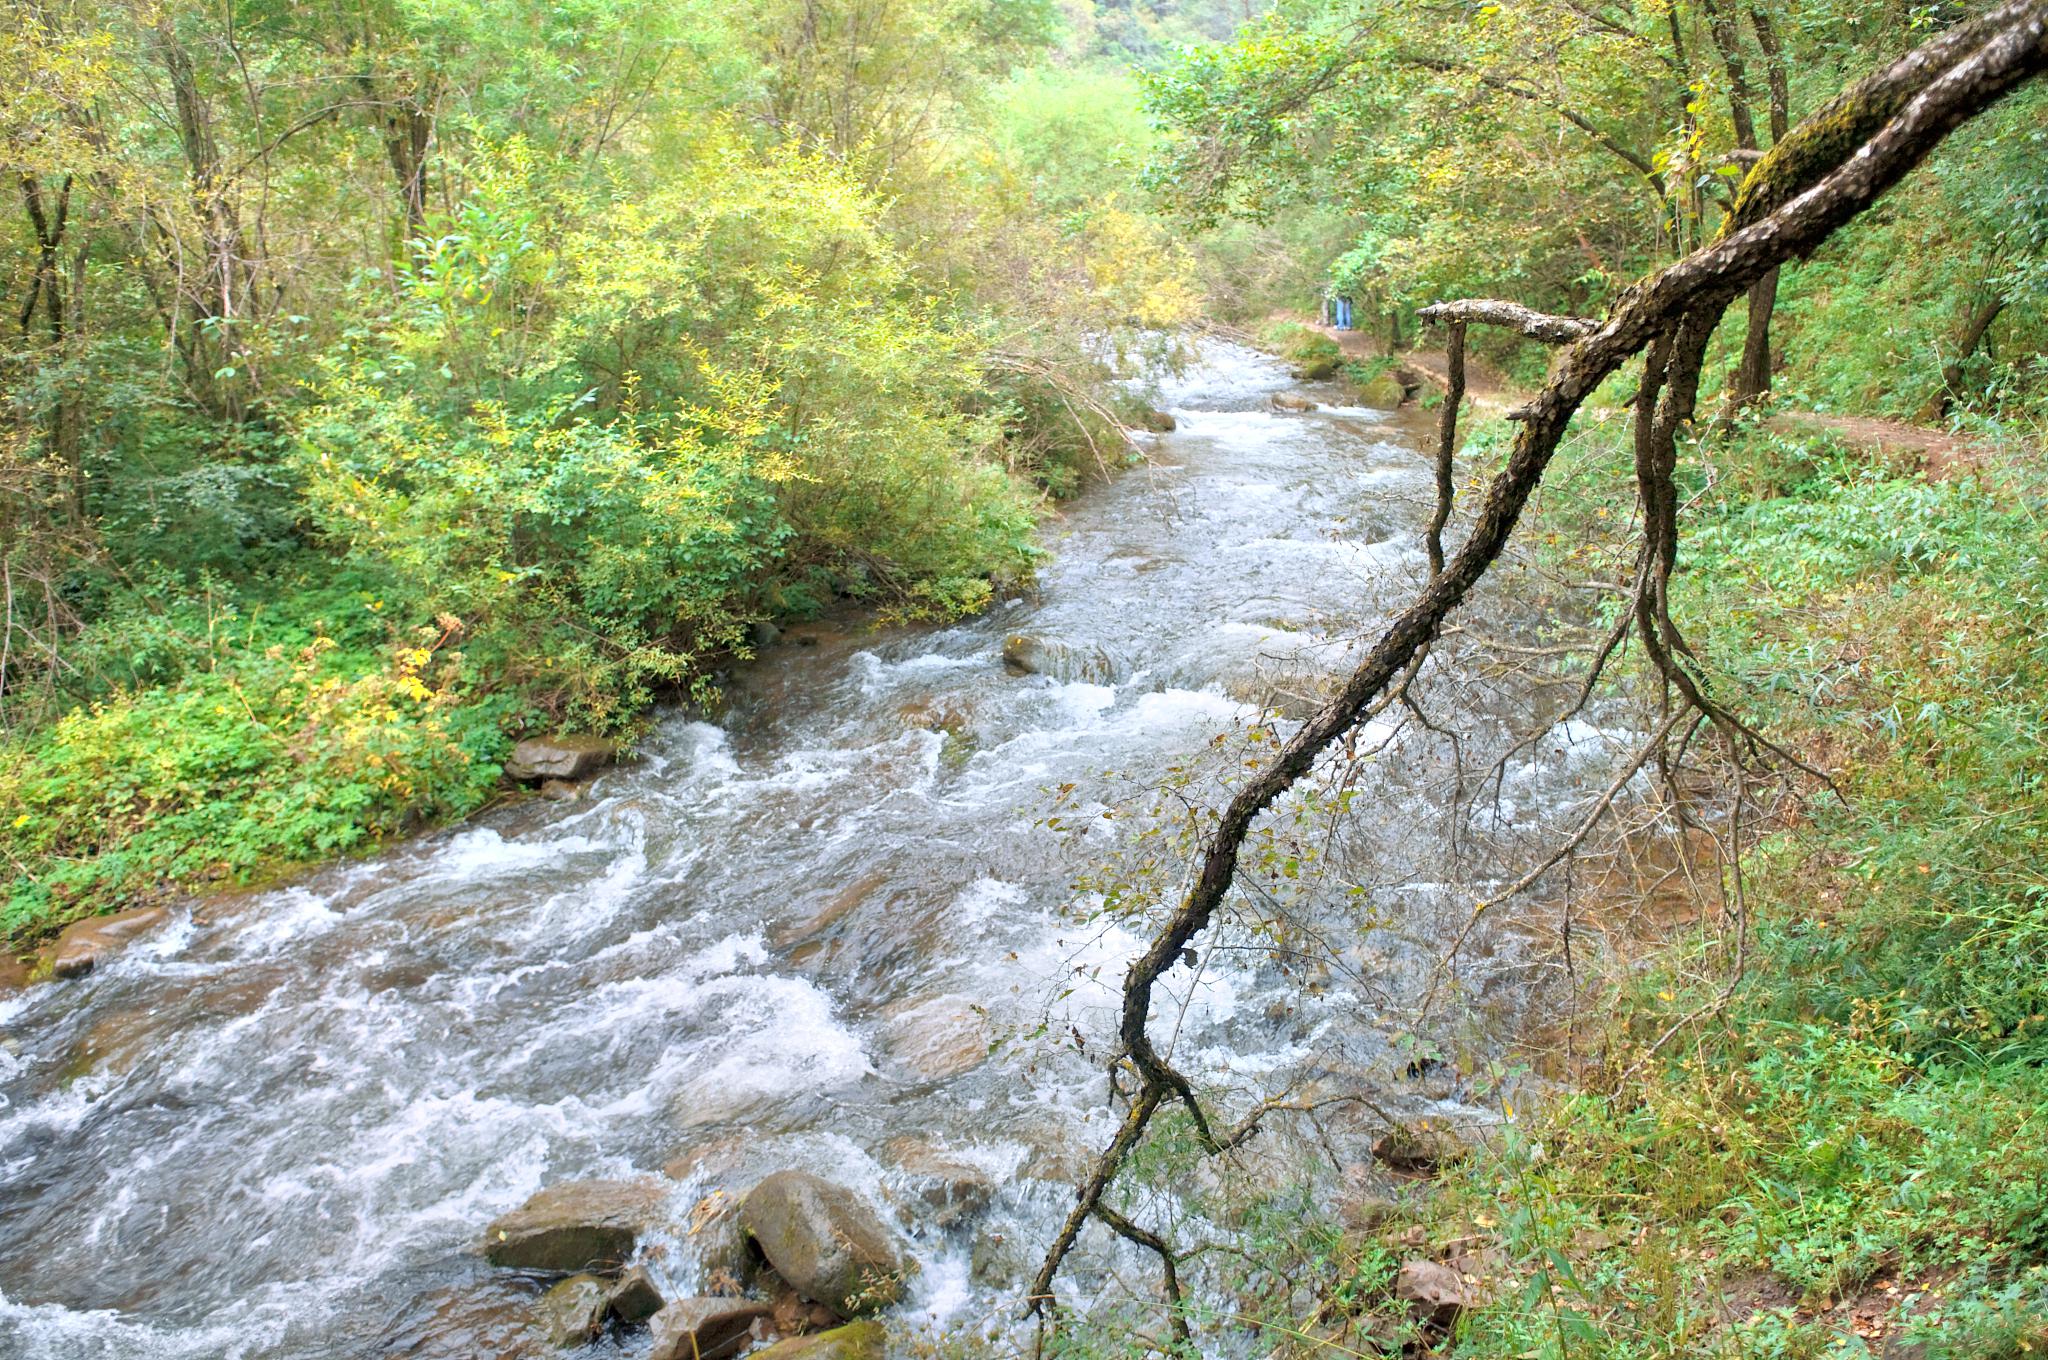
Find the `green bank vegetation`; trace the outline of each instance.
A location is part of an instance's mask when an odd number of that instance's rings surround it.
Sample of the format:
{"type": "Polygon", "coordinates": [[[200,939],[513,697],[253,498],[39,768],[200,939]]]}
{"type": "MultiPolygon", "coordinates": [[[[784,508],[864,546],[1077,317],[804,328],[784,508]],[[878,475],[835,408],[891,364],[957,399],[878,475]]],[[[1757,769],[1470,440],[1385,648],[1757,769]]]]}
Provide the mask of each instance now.
{"type": "Polygon", "coordinates": [[[507,7],[427,0],[315,6],[21,0],[8,6],[0,123],[12,208],[0,252],[6,296],[0,522],[6,640],[0,659],[0,847],[10,871],[0,930],[18,944],[84,913],[329,856],[480,805],[512,738],[532,730],[629,731],[656,694],[708,695],[715,667],[746,652],[755,621],[801,619],[850,599],[908,618],[959,615],[1030,573],[1040,506],[1125,457],[1106,353],[1192,320],[1199,298],[1189,259],[1130,191],[1148,139],[1129,65],[1227,23],[1032,1],[732,5],[644,0],[507,7]]]}

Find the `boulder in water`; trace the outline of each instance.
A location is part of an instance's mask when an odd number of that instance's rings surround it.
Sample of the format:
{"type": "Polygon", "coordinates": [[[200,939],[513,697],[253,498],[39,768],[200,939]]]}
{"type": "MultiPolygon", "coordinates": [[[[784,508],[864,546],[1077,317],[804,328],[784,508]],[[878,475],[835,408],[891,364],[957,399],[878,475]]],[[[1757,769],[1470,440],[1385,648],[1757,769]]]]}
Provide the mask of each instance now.
{"type": "Polygon", "coordinates": [[[1174,431],[1177,427],[1177,420],[1169,413],[1158,410],[1147,410],[1141,418],[1141,426],[1150,433],[1166,433],[1174,431]]]}
{"type": "Polygon", "coordinates": [[[504,765],[504,775],[517,782],[534,783],[549,780],[576,781],[587,777],[611,762],[616,753],[616,744],[603,738],[585,735],[564,735],[526,739],[516,745],[504,765]]]}
{"type": "Polygon", "coordinates": [[[867,1204],[845,1188],[801,1170],[785,1170],[770,1175],[751,1190],[741,1206],[740,1220],[778,1274],[805,1297],[824,1304],[845,1317],[854,1317],[894,1303],[900,1298],[911,1263],[902,1245],[867,1204]]]}
{"type": "Polygon", "coordinates": [[[635,1266],[612,1285],[605,1299],[605,1312],[626,1325],[635,1325],[645,1321],[662,1309],[664,1300],[652,1280],[645,1266],[635,1266]]]}
{"type": "Polygon", "coordinates": [[[74,923],[63,931],[50,951],[51,971],[59,978],[76,978],[88,974],[103,960],[168,918],[167,909],[160,907],[146,907],[111,915],[88,918],[74,923]]]}
{"type": "Polygon", "coordinates": [[[1402,405],[1407,397],[1406,388],[1393,373],[1384,373],[1362,385],[1359,391],[1359,399],[1365,406],[1378,410],[1392,410],[1402,405]]]}
{"type": "Polygon", "coordinates": [[[658,1183],[650,1181],[585,1180],[559,1184],[538,1192],[520,1208],[495,1220],[485,1232],[485,1257],[494,1265],[560,1273],[585,1272],[617,1273],[635,1249],[642,1234],[655,1217],[666,1194],[658,1183]]]}
{"type": "Polygon", "coordinates": [[[536,1324],[552,1345],[563,1349],[585,1345],[599,1336],[605,1319],[608,1289],[605,1282],[590,1274],[577,1274],[555,1284],[541,1296],[536,1306],[536,1324]]]}
{"type": "Polygon", "coordinates": [[[748,1360],[882,1360],[885,1353],[886,1330],[878,1321],[866,1320],[812,1335],[786,1339],[752,1354],[748,1360]]]}
{"type": "Polygon", "coordinates": [[[1308,412],[1318,409],[1318,403],[1310,398],[1293,393],[1278,393],[1270,399],[1271,406],[1276,410],[1288,412],[1308,412]]]}
{"type": "Polygon", "coordinates": [[[650,1360],[723,1360],[735,1356],[765,1335],[772,1310],[769,1305],[744,1298],[691,1297],[669,1303],[653,1315],[651,1326],[655,1340],[650,1360]]]}

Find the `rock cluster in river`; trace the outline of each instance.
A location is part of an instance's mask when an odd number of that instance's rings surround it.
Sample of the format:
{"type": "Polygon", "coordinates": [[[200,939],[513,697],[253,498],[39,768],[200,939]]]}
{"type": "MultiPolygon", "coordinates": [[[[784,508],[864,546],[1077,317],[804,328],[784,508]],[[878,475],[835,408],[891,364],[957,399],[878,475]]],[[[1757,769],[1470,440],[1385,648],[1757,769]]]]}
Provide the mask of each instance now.
{"type": "MultiPolygon", "coordinates": [[[[865,1317],[898,1301],[915,1266],[906,1246],[859,1195],[811,1173],[790,1168],[760,1180],[738,1204],[737,1224],[754,1250],[710,1271],[709,1293],[666,1299],[645,1264],[627,1265],[662,1219],[668,1190],[655,1179],[581,1180],[548,1187],[487,1226],[482,1247],[486,1259],[496,1266],[559,1277],[534,1303],[532,1331],[555,1347],[575,1347],[597,1339],[611,1328],[649,1327],[653,1360],[722,1360],[765,1342],[776,1343],[754,1353],[775,1360],[873,1360],[881,1355],[882,1327],[865,1317]]],[[[933,1186],[946,1183],[944,1169],[935,1160],[929,1164],[933,1186]]],[[[974,1198],[974,1191],[948,1191],[935,1203],[974,1198]]]]}

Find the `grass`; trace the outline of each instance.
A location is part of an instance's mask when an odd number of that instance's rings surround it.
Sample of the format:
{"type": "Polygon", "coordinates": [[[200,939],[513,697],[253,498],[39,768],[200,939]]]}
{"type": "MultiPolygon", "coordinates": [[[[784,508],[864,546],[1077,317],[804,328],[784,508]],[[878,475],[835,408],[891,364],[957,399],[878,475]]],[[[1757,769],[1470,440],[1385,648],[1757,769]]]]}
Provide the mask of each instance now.
{"type": "MultiPolygon", "coordinates": [[[[1719,924],[1661,942],[1645,970],[1611,981],[1605,1035],[1608,1079],[1519,1119],[1500,1147],[1448,1173],[1430,1211],[1437,1240],[1474,1232],[1497,1243],[1508,1291],[1469,1320],[1458,1355],[1614,1357],[1883,1355],[1888,1336],[1928,1357],[2021,1356],[2048,1350],[2048,882],[2048,646],[2037,627],[2048,584],[2036,451],[2017,447],[1975,479],[1937,484],[1828,442],[1749,431],[1712,450],[1696,471],[1678,609],[1718,676],[1724,699],[1838,769],[1847,804],[1817,798],[1755,849],[1747,883],[1755,939],[1742,983],[1722,1006],[1729,947],[1719,924]],[[1651,1055],[1650,1042],[1677,1024],[1676,1039],[1651,1055]]],[[[1591,489],[1565,493],[1553,512],[1623,518],[1616,448],[1590,458],[1591,489]]]]}

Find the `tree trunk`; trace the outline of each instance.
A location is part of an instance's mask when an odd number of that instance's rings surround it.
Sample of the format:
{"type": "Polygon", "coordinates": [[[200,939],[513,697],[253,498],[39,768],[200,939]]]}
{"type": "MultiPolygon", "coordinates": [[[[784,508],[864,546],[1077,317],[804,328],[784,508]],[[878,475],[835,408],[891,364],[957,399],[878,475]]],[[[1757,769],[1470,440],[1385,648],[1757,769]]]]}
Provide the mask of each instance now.
{"type": "Polygon", "coordinates": [[[1993,296],[1977,306],[1972,312],[1960,337],[1954,354],[1941,370],[1942,386],[1925,413],[1933,419],[1946,418],[1960,394],[1965,366],[1977,350],[1991,326],[2007,305],[2005,298],[1993,296]]]}

